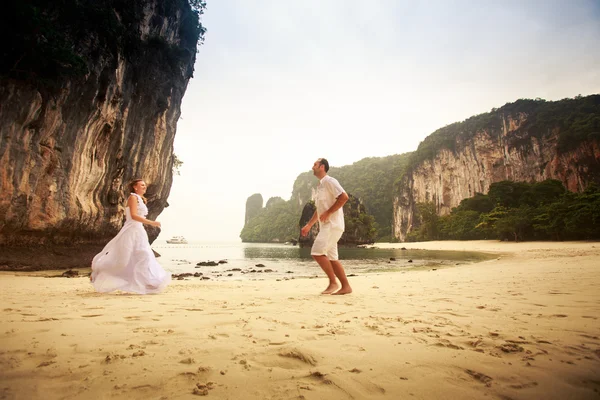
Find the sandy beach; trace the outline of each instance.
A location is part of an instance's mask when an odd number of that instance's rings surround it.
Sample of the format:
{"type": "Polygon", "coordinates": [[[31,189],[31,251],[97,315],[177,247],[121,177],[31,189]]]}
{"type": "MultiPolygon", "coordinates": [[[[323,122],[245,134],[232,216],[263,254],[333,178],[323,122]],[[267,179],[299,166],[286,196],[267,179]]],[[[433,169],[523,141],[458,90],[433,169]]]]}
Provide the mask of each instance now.
{"type": "Polygon", "coordinates": [[[0,274],[1,323],[0,360],[0,399],[192,399],[201,396],[223,399],[600,399],[600,243],[568,242],[505,243],[496,241],[448,242],[378,244],[376,245],[426,249],[485,251],[499,255],[490,261],[406,272],[362,274],[350,279],[355,293],[345,296],[318,295],[326,285],[326,278],[232,282],[175,281],[159,295],[95,294],[87,278],[50,278],[6,272],[0,274]]]}

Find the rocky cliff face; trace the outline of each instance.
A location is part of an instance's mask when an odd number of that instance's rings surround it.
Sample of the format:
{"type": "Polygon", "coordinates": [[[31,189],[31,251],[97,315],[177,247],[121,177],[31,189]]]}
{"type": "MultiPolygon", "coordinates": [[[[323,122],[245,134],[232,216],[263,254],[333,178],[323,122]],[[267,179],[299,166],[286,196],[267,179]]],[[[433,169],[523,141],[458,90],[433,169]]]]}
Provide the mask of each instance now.
{"type": "Polygon", "coordinates": [[[261,193],[256,193],[249,197],[246,202],[245,215],[245,226],[253,218],[260,213],[263,207],[263,199],[261,193]]]}
{"type": "MultiPolygon", "coordinates": [[[[538,182],[547,179],[556,179],[562,181],[565,187],[572,191],[582,191],[592,182],[600,183],[600,142],[595,131],[600,120],[599,114],[594,110],[583,116],[582,120],[596,119],[587,134],[569,138],[566,125],[558,121],[551,122],[541,134],[536,134],[541,117],[539,110],[530,113],[501,109],[486,115],[499,123],[485,124],[476,127],[471,135],[464,135],[465,125],[459,124],[453,128],[459,132],[451,140],[451,144],[438,149],[433,156],[414,163],[402,179],[393,200],[394,216],[393,235],[402,242],[413,227],[416,203],[434,202],[439,215],[446,215],[464,199],[472,196],[476,193],[486,193],[492,183],[504,180],[538,182]]],[[[591,102],[597,108],[600,102],[598,97],[591,102]]]]}
{"type": "Polygon", "coordinates": [[[57,266],[87,266],[90,259],[122,226],[127,182],[138,177],[143,178],[149,185],[147,194],[150,220],[156,218],[166,206],[172,181],[173,144],[182,98],[193,71],[198,35],[193,41],[183,27],[184,20],[196,17],[187,2],[173,2],[176,6],[166,8],[162,0],[133,0],[123,7],[105,10],[118,21],[124,21],[124,12],[138,12],[126,27],[127,34],[134,39],[125,46],[100,41],[103,32],[86,32],[85,36],[72,39],[76,54],[86,62],[86,74],[58,77],[51,89],[42,82],[22,79],[9,71],[1,78],[0,95],[0,265],[11,266],[23,265],[53,267],[52,254],[66,254],[61,248],[76,245],[89,245],[89,251],[72,257],[63,257],[57,266]],[[40,257],[23,258],[33,247],[40,257]]]}

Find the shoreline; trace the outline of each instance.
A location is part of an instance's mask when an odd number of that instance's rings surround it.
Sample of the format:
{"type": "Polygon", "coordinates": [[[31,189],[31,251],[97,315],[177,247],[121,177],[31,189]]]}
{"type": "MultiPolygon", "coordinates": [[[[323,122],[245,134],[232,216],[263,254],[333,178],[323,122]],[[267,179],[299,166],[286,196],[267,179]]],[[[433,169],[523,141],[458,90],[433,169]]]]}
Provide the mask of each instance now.
{"type": "Polygon", "coordinates": [[[451,268],[394,273],[370,273],[351,278],[354,293],[344,296],[319,296],[327,279],[220,281],[174,281],[163,293],[155,295],[97,294],[85,279],[50,279],[0,274],[0,288],[3,307],[0,352],[0,398],[62,399],[111,397],[116,399],[185,398],[203,394],[222,399],[306,398],[311,399],[413,398],[417,399],[456,398],[466,399],[493,398],[529,399],[598,398],[600,387],[600,242],[474,242],[430,242],[389,244],[400,247],[486,251],[500,255],[490,260],[451,268]]]}
{"type": "MultiPolygon", "coordinates": [[[[193,280],[197,278],[207,280],[232,281],[262,280],[267,279],[280,280],[310,278],[321,275],[321,271],[313,259],[308,256],[296,258],[285,253],[267,253],[257,257],[256,253],[248,256],[244,246],[237,243],[228,243],[226,247],[237,246],[245,252],[236,254],[226,254],[228,249],[214,258],[204,258],[216,255],[220,252],[210,245],[193,243],[189,245],[169,247],[157,246],[162,254],[158,260],[165,270],[171,273],[173,279],[193,280]],[[209,260],[214,265],[202,265],[198,260],[209,260]],[[189,254],[196,249],[201,249],[199,254],[189,254]],[[203,253],[208,247],[208,254],[203,253]]],[[[447,268],[459,265],[481,262],[495,257],[494,253],[482,251],[457,250],[451,247],[442,250],[436,249],[404,248],[402,243],[379,243],[372,246],[361,248],[346,248],[341,253],[341,260],[348,274],[355,276],[364,274],[420,270],[430,268],[447,268]]],[[[78,267],[58,268],[54,266],[50,268],[37,267],[37,268],[0,269],[0,275],[80,278],[89,276],[91,271],[90,267],[78,267]]],[[[282,247],[287,250],[289,246],[275,245],[274,250],[282,247]]]]}
{"type": "MultiPolygon", "coordinates": [[[[0,246],[0,273],[9,272],[34,273],[38,272],[75,270],[82,272],[89,268],[92,258],[102,249],[103,245],[82,244],[82,245],[42,246],[36,249],[22,246],[18,247],[0,246]]],[[[412,242],[395,243],[377,242],[372,245],[346,247],[350,249],[360,248],[397,249],[405,248],[410,249],[456,251],[499,252],[508,252],[519,251],[530,244],[536,247],[541,243],[548,249],[558,248],[563,245],[573,245],[577,243],[583,246],[587,243],[597,243],[584,241],[576,242],[501,242],[496,240],[478,240],[476,241],[446,241],[412,242]]],[[[152,247],[160,250],[168,246],[159,241],[158,246],[152,247]]],[[[231,244],[240,244],[237,242],[231,242],[223,243],[219,242],[210,244],[216,245],[231,244]]],[[[193,247],[195,243],[191,242],[186,246],[177,248],[193,247]]],[[[269,243],[275,245],[278,243],[269,243]]]]}

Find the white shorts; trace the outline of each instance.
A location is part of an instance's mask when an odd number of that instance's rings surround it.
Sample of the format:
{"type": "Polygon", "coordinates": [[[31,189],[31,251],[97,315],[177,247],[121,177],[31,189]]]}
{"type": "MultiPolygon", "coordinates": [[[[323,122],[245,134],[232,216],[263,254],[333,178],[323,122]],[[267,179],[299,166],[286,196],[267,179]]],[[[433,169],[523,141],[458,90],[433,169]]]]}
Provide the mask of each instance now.
{"type": "Polygon", "coordinates": [[[338,251],[337,244],[343,233],[343,229],[331,229],[329,224],[322,224],[319,232],[313,244],[311,251],[311,255],[326,255],[329,260],[338,260],[338,251]]]}

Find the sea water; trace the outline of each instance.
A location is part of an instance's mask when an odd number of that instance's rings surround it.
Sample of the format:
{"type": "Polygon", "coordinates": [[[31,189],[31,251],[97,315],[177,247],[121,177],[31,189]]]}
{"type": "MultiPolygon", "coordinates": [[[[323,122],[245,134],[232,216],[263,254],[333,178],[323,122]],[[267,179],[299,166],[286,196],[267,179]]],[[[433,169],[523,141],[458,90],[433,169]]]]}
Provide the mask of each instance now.
{"type": "MultiPolygon", "coordinates": [[[[239,242],[223,243],[190,242],[186,244],[168,244],[163,240],[156,240],[151,247],[161,256],[157,259],[165,269],[173,274],[192,273],[200,273],[202,277],[215,280],[281,279],[304,278],[324,275],[320,268],[310,255],[310,249],[286,244],[244,243],[239,242]],[[197,266],[198,263],[209,261],[217,262],[217,266],[197,266]]],[[[493,255],[478,252],[421,250],[413,249],[404,250],[398,249],[378,248],[376,244],[372,246],[349,248],[339,247],[340,260],[348,275],[355,275],[376,272],[408,271],[427,268],[432,269],[443,268],[490,259],[493,255]]]]}

